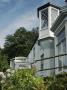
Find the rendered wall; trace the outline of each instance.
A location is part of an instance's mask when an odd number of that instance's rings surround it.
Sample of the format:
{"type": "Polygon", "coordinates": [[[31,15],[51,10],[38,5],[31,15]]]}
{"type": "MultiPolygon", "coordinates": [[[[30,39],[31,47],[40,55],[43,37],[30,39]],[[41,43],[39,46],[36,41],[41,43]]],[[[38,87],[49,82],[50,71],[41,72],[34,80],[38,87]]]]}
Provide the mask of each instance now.
{"type": "MultiPolygon", "coordinates": [[[[49,75],[53,74],[54,71],[52,70],[40,71],[41,69],[41,55],[44,54],[44,58],[48,58],[54,56],[54,41],[49,39],[47,40],[43,39],[45,40],[41,40],[39,45],[38,46],[38,41],[36,42],[29,54],[27,58],[28,58],[29,62],[32,62],[30,61],[34,62],[35,60],[35,63],[34,64],[37,70],[37,74],[43,76],[51,76],[49,75]],[[33,49],[35,46],[35,57],[33,57],[33,49]]],[[[44,69],[47,69],[54,68],[54,59],[46,59],[48,60],[44,60],[44,69]]]]}

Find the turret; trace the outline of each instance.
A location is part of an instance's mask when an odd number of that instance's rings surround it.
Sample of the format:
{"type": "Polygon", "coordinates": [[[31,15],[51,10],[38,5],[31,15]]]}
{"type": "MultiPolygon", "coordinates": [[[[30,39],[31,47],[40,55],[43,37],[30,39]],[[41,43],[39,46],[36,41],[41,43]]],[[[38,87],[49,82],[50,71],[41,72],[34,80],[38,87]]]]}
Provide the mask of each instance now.
{"type": "Polygon", "coordinates": [[[59,14],[59,10],[60,8],[56,6],[51,4],[52,3],[48,3],[42,6],[37,9],[38,13],[39,23],[39,39],[41,39],[49,37],[54,37],[54,35],[52,31],[51,32],[51,28],[53,24],[57,18],[59,14]]]}

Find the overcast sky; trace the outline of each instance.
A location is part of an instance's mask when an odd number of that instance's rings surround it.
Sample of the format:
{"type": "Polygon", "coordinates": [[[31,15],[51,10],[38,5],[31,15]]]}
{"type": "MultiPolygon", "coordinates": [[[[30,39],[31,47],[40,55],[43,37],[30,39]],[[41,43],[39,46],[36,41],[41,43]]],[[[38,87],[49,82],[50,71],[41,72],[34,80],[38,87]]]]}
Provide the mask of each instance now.
{"type": "Polygon", "coordinates": [[[51,1],[55,4],[57,4],[62,5],[64,2],[64,0],[0,0],[0,47],[3,47],[6,35],[14,33],[16,29],[20,27],[24,27],[29,30],[30,30],[34,27],[38,26],[38,22],[36,21],[38,21],[37,16],[37,8],[42,5],[46,3],[47,1],[51,1]]]}

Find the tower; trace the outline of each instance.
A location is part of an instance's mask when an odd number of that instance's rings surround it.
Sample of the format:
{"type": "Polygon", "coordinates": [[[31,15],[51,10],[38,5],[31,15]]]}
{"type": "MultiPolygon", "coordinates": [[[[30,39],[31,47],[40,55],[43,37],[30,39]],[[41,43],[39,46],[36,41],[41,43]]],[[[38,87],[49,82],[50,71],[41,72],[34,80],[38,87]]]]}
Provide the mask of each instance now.
{"type": "Polygon", "coordinates": [[[38,13],[39,23],[39,39],[41,39],[49,37],[54,37],[53,33],[50,29],[53,24],[58,16],[59,14],[59,10],[60,8],[56,6],[51,4],[52,3],[48,3],[42,6],[37,9],[38,13]]]}
{"type": "Polygon", "coordinates": [[[47,71],[45,70],[51,68],[55,68],[55,63],[54,58],[50,58],[52,57],[56,54],[53,53],[55,53],[54,48],[54,34],[51,30],[51,28],[53,24],[59,15],[59,7],[56,6],[51,4],[52,3],[48,3],[42,6],[37,9],[38,13],[39,23],[39,37],[38,41],[39,39],[40,51],[41,65],[41,71],[43,71],[44,70],[46,71],[44,71],[46,76],[47,76],[48,73],[48,75],[52,74],[50,75],[54,74],[55,70],[51,70],[47,71]],[[50,59],[47,59],[48,58],[50,59]]]}

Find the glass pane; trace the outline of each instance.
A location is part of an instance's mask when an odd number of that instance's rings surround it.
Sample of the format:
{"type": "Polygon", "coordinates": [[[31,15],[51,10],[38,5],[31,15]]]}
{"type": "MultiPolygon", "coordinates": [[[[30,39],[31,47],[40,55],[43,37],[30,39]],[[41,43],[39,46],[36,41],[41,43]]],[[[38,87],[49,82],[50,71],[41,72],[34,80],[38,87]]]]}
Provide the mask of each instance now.
{"type": "Polygon", "coordinates": [[[58,16],[58,10],[54,8],[52,8],[51,11],[51,24],[53,24],[58,16]]]}
{"type": "Polygon", "coordinates": [[[65,30],[62,30],[58,35],[58,43],[60,43],[65,37],[65,30]]]}
{"type": "Polygon", "coordinates": [[[44,10],[41,12],[41,27],[42,29],[47,28],[48,24],[48,9],[44,10]]]}

